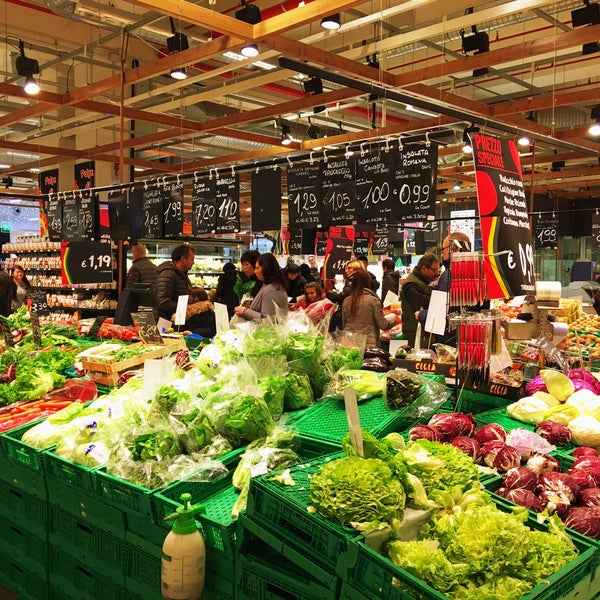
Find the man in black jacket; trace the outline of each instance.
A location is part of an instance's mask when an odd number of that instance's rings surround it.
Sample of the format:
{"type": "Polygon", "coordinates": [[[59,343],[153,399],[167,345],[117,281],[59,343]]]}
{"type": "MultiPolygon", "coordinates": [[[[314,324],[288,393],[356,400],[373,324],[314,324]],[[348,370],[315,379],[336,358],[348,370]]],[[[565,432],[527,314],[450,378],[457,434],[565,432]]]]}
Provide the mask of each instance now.
{"type": "Polygon", "coordinates": [[[16,296],[16,286],[11,276],[5,270],[0,270],[0,316],[8,317],[12,313],[11,304],[16,296]]]}
{"type": "Polygon", "coordinates": [[[156,283],[156,297],[158,306],[157,313],[158,317],[162,317],[167,320],[171,320],[172,315],[176,312],[178,297],[184,295],[190,295],[192,284],[187,274],[194,264],[195,254],[194,248],[190,245],[185,243],[179,245],[173,249],[171,256],[171,260],[163,262],[158,268],[158,275],[156,283]]]}
{"type": "Polygon", "coordinates": [[[149,258],[146,256],[147,252],[145,245],[138,243],[132,247],[132,265],[127,274],[127,278],[126,287],[131,287],[135,284],[145,284],[154,285],[156,281],[158,273],[158,266],[151,262],[149,258]]]}

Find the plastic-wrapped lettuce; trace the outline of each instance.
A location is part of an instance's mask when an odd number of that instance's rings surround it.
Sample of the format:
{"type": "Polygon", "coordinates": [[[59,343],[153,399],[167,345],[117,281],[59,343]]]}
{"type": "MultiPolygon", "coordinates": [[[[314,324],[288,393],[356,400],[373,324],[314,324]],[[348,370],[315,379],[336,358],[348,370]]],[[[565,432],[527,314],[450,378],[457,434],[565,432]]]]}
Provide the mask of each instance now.
{"type": "Polygon", "coordinates": [[[364,401],[375,397],[379,397],[383,395],[384,391],[385,380],[382,374],[372,371],[357,369],[341,369],[336,373],[334,377],[324,389],[324,397],[343,397],[344,389],[349,387],[355,390],[358,401],[364,401]]]}
{"type": "Polygon", "coordinates": [[[534,396],[529,396],[520,399],[516,402],[509,404],[506,408],[507,413],[514,418],[525,423],[536,424],[544,420],[544,415],[548,410],[548,405],[541,398],[534,396]]]}
{"type": "Polygon", "coordinates": [[[295,373],[290,373],[286,378],[286,384],[284,400],[284,406],[286,410],[296,410],[307,407],[313,404],[314,398],[309,376],[295,373]]]}

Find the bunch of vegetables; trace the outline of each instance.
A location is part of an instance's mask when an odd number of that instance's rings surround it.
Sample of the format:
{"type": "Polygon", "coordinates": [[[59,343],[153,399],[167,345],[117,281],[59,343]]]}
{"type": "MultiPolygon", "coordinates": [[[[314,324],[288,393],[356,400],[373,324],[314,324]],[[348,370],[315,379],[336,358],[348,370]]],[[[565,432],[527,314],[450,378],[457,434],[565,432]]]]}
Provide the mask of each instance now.
{"type": "Polygon", "coordinates": [[[500,425],[495,423],[483,425],[478,429],[472,414],[456,413],[442,413],[434,415],[427,424],[417,424],[408,431],[409,440],[423,439],[451,444],[469,456],[475,463],[484,465],[501,472],[505,472],[512,468],[520,466],[524,462],[531,463],[545,459],[556,447],[541,435],[524,429],[518,428],[508,432],[500,425]]]}
{"type": "Polygon", "coordinates": [[[542,428],[549,429],[553,427],[546,423],[550,421],[566,427],[570,434],[555,426],[557,438],[567,437],[577,445],[592,446],[600,446],[600,381],[584,369],[573,369],[566,375],[558,371],[545,369],[533,380],[527,384],[526,391],[529,395],[508,406],[507,413],[512,417],[523,422],[537,425],[546,421],[542,428]]]}
{"type": "Polygon", "coordinates": [[[595,448],[581,447],[573,451],[574,460],[570,468],[561,473],[561,464],[554,458],[548,455],[545,459],[529,463],[525,466],[511,469],[504,474],[501,487],[497,490],[498,494],[515,503],[537,512],[555,513],[562,519],[566,526],[595,539],[600,539],[600,456],[595,448]]]}

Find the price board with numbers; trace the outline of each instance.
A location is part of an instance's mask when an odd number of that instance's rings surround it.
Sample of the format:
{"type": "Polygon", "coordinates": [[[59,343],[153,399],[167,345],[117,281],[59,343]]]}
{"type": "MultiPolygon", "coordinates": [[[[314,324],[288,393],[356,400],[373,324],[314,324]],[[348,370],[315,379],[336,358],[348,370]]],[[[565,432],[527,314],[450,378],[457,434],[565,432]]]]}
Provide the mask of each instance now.
{"type": "Polygon", "coordinates": [[[142,204],[144,237],[151,239],[161,238],[163,234],[163,206],[162,189],[157,186],[149,186],[148,189],[144,189],[143,200],[142,204]]]}
{"type": "Polygon", "coordinates": [[[353,252],[355,256],[367,256],[369,253],[375,228],[375,225],[356,225],[354,235],[353,252]]]}
{"type": "Polygon", "coordinates": [[[284,254],[293,255],[298,255],[302,253],[302,229],[295,227],[289,227],[283,226],[281,231],[283,250],[284,254]]]}
{"type": "Polygon", "coordinates": [[[437,174],[438,149],[436,144],[412,144],[398,151],[398,153],[391,181],[392,207],[392,221],[398,223],[426,220],[428,216],[435,215],[435,205],[437,174]]]}
{"type": "Polygon", "coordinates": [[[321,213],[323,226],[349,224],[356,220],[355,156],[349,157],[338,157],[321,162],[322,191],[321,196],[321,213]]]}
{"type": "Polygon", "coordinates": [[[7,347],[14,347],[14,340],[12,336],[10,326],[6,318],[0,315],[0,335],[5,342],[7,347]]]}
{"type": "Polygon", "coordinates": [[[389,241],[388,226],[385,224],[377,224],[373,237],[372,252],[375,255],[385,255],[389,253],[389,241]]]}
{"type": "Polygon", "coordinates": [[[166,185],[162,187],[163,232],[163,236],[169,238],[181,237],[183,231],[184,209],[183,186],[175,183],[166,185]]]}
{"type": "Polygon", "coordinates": [[[138,311],[131,314],[135,326],[138,332],[138,334],[143,343],[148,344],[162,344],[163,340],[159,331],[152,311],[138,311]]]}
{"type": "Polygon", "coordinates": [[[48,199],[46,206],[46,211],[48,223],[48,233],[50,241],[62,241],[62,203],[59,199],[57,194],[51,194],[48,199]]]}
{"type": "Polygon", "coordinates": [[[216,233],[234,233],[239,231],[240,227],[239,196],[239,176],[237,174],[225,177],[218,177],[216,181],[216,200],[217,212],[216,233]]]}
{"type": "Polygon", "coordinates": [[[49,308],[47,300],[47,292],[44,290],[34,289],[30,289],[27,294],[30,301],[30,312],[33,314],[46,314],[49,312],[49,308]]]}
{"type": "Polygon", "coordinates": [[[216,229],[216,180],[210,176],[204,178],[194,179],[192,191],[192,235],[195,236],[206,234],[215,233],[216,229]]]}
{"type": "Polygon", "coordinates": [[[542,215],[536,220],[534,232],[534,241],[536,248],[543,249],[556,249],[558,246],[558,231],[559,225],[558,218],[550,216],[542,215]]]}
{"type": "Polygon", "coordinates": [[[107,316],[101,315],[95,319],[90,328],[87,334],[89,338],[98,337],[98,334],[104,322],[107,318],[107,316]]]}
{"type": "Polygon", "coordinates": [[[63,285],[111,282],[113,278],[113,262],[110,242],[62,242],[61,247],[61,272],[63,285]]]}
{"type": "Polygon", "coordinates": [[[394,166],[398,164],[399,154],[397,148],[391,148],[375,153],[362,153],[356,159],[356,193],[357,201],[356,218],[359,223],[366,223],[389,222],[392,216],[393,197],[392,193],[394,166]]]}
{"type": "Polygon", "coordinates": [[[321,221],[320,200],[322,196],[321,164],[317,161],[295,164],[287,169],[288,210],[290,226],[311,226],[315,228],[321,221]]]}
{"type": "Polygon", "coordinates": [[[326,252],[327,248],[328,231],[317,231],[315,237],[315,248],[314,252],[316,256],[324,256],[326,252]]]}
{"type": "Polygon", "coordinates": [[[42,347],[42,336],[40,322],[39,317],[39,313],[34,313],[32,310],[30,317],[32,328],[32,333],[34,344],[38,347],[42,347]]]}
{"type": "Polygon", "coordinates": [[[600,248],[600,214],[596,210],[592,217],[592,248],[600,248]]]}
{"type": "Polygon", "coordinates": [[[74,193],[67,193],[64,197],[62,205],[62,241],[80,241],[79,222],[79,214],[78,199],[74,193]]]}
{"type": "Polygon", "coordinates": [[[351,227],[345,227],[331,226],[329,230],[326,253],[324,261],[324,279],[334,279],[336,275],[345,274],[345,264],[351,259],[354,237],[354,229],[351,227]]]}
{"type": "Polygon", "coordinates": [[[97,238],[98,208],[97,196],[89,190],[85,190],[77,193],[77,200],[79,205],[77,239],[73,241],[91,241],[97,238]]]}

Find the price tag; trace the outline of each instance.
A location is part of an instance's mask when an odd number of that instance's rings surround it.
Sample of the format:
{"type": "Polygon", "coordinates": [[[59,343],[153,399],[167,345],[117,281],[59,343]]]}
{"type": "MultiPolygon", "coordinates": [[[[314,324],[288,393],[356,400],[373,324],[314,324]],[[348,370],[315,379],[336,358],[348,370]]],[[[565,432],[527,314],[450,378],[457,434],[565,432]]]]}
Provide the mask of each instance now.
{"type": "Polygon", "coordinates": [[[0,317],[0,333],[5,342],[8,347],[14,347],[14,342],[9,324],[5,317],[0,317]]]}
{"type": "Polygon", "coordinates": [[[163,221],[162,214],[163,206],[162,191],[157,185],[144,190],[142,215],[143,221],[144,237],[153,239],[162,237],[163,233],[163,221]]]}
{"type": "Polygon", "coordinates": [[[31,301],[30,310],[31,314],[47,314],[49,311],[49,307],[47,301],[47,292],[42,290],[32,290],[28,292],[28,297],[31,301]]]}
{"type": "Polygon", "coordinates": [[[192,236],[210,233],[214,233],[216,229],[216,184],[215,179],[203,178],[194,181],[192,193],[192,236]]]}
{"type": "Polygon", "coordinates": [[[216,233],[233,233],[238,232],[240,228],[239,195],[239,175],[235,174],[234,176],[218,178],[216,182],[216,205],[217,209],[216,222],[216,233]]]}
{"type": "Polygon", "coordinates": [[[163,190],[163,235],[166,237],[179,237],[182,235],[184,215],[183,186],[174,183],[172,186],[165,186],[163,190]]]}
{"type": "Polygon", "coordinates": [[[291,226],[299,226],[316,227],[321,221],[320,207],[319,200],[322,194],[321,187],[322,187],[321,168],[320,163],[298,163],[287,169],[288,205],[289,222],[291,226]]]}
{"type": "Polygon", "coordinates": [[[393,199],[392,186],[394,167],[399,162],[399,151],[395,148],[391,148],[387,151],[361,154],[356,160],[356,169],[357,220],[361,223],[383,222],[391,220],[393,199]]]}
{"type": "Polygon", "coordinates": [[[156,324],[152,311],[138,311],[131,314],[139,336],[143,343],[151,345],[160,345],[164,343],[156,324]]]}
{"type": "Polygon", "coordinates": [[[98,337],[98,334],[101,327],[105,320],[106,320],[107,316],[98,316],[94,321],[88,332],[88,337],[98,337]]]}
{"type": "Polygon", "coordinates": [[[88,283],[111,282],[113,277],[112,255],[110,242],[62,242],[61,250],[62,283],[66,285],[88,283]]]}
{"type": "Polygon", "coordinates": [[[40,323],[39,318],[39,314],[32,312],[31,317],[32,333],[34,342],[37,347],[42,347],[42,339],[40,323]]]}
{"type": "Polygon", "coordinates": [[[346,158],[341,158],[321,162],[321,176],[322,180],[321,197],[321,213],[322,223],[326,226],[338,224],[350,224],[356,220],[356,209],[355,158],[353,156],[346,158]]]}

